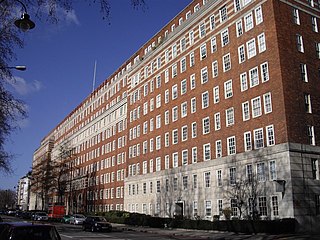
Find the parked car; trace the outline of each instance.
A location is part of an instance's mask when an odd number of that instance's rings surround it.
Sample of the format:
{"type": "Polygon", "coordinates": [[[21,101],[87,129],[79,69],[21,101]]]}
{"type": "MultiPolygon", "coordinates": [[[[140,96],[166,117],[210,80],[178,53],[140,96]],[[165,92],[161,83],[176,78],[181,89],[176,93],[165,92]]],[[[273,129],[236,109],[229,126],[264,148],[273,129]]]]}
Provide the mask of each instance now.
{"type": "Polygon", "coordinates": [[[96,231],[110,231],[112,230],[112,226],[104,217],[96,216],[90,216],[86,217],[85,221],[83,221],[82,230],[86,231],[88,229],[93,232],[96,231]]]}
{"type": "Polygon", "coordinates": [[[71,216],[69,215],[64,215],[61,220],[62,223],[70,223],[70,220],[71,216]]]}
{"type": "Polygon", "coordinates": [[[71,216],[70,219],[70,224],[82,224],[83,222],[86,218],[83,214],[75,214],[71,216]]]}
{"type": "Polygon", "coordinates": [[[4,223],[0,223],[0,239],[3,240],[61,240],[61,238],[55,227],[51,225],[43,224],[39,224],[20,222],[8,222],[4,223]]]}
{"type": "Polygon", "coordinates": [[[47,213],[43,212],[36,212],[34,215],[33,220],[38,221],[46,221],[48,220],[48,216],[47,213]]]}

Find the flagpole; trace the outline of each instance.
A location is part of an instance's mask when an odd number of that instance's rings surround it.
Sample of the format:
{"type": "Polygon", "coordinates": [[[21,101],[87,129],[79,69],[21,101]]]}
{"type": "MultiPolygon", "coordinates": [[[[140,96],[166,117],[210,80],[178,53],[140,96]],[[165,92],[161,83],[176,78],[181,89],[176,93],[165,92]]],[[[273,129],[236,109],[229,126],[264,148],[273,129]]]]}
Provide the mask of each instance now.
{"type": "Polygon", "coordinates": [[[92,92],[94,92],[95,88],[96,74],[97,61],[95,60],[94,68],[93,83],[92,88],[92,92]]]}

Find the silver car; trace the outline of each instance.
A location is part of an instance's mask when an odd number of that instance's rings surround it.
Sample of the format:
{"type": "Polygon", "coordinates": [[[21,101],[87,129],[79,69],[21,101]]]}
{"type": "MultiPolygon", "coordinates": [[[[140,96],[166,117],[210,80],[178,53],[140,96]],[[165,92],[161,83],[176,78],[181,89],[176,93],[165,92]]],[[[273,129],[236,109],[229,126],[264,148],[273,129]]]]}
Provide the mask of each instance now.
{"type": "Polygon", "coordinates": [[[70,224],[74,224],[79,225],[77,224],[82,224],[86,217],[84,215],[80,214],[75,214],[71,216],[70,219],[70,224]]]}
{"type": "Polygon", "coordinates": [[[48,216],[47,213],[43,212],[36,212],[34,215],[33,220],[38,221],[46,221],[48,220],[48,216]]]}

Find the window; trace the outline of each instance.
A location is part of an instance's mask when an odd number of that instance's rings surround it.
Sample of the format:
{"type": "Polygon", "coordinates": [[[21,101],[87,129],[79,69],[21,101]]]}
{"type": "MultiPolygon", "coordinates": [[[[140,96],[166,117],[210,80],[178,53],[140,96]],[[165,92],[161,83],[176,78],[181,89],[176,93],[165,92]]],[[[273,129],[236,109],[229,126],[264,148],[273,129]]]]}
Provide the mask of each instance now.
{"type": "Polygon", "coordinates": [[[220,21],[221,23],[227,20],[228,19],[227,8],[225,4],[224,6],[219,9],[220,21]]]}
{"type": "Polygon", "coordinates": [[[157,94],[156,101],[156,108],[162,107],[161,106],[161,94],[159,94],[158,96],[157,94]]]}
{"type": "Polygon", "coordinates": [[[269,177],[271,181],[274,180],[278,179],[277,178],[276,171],[276,164],[275,160],[271,160],[273,161],[269,161],[269,177]]]}
{"type": "Polygon", "coordinates": [[[183,118],[187,116],[187,102],[185,102],[181,104],[181,118],[183,118]]]}
{"type": "Polygon", "coordinates": [[[300,25],[300,23],[299,10],[297,9],[293,9],[293,20],[295,24],[300,25]]]}
{"type": "Polygon", "coordinates": [[[169,120],[169,111],[167,111],[169,110],[165,111],[165,125],[168,125],[170,121],[169,120]]]}
{"type": "Polygon", "coordinates": [[[317,18],[312,16],[311,19],[312,25],[312,29],[314,32],[318,32],[318,27],[317,18]]]}
{"type": "Polygon", "coordinates": [[[211,159],[211,150],[210,143],[206,143],[208,144],[204,144],[203,147],[203,155],[204,161],[212,160],[211,159]]]}
{"type": "Polygon", "coordinates": [[[309,144],[311,145],[315,145],[315,137],[314,130],[314,126],[307,126],[308,134],[309,144]]]}
{"type": "Polygon", "coordinates": [[[265,51],[266,51],[266,45],[265,34],[263,33],[259,35],[258,34],[257,40],[258,38],[258,49],[259,53],[261,53],[265,51]]]}
{"type": "Polygon", "coordinates": [[[235,136],[233,136],[228,138],[227,139],[227,145],[228,151],[228,155],[231,155],[236,154],[236,141],[235,136]]]}
{"type": "Polygon", "coordinates": [[[264,147],[263,129],[261,128],[259,129],[255,129],[254,132],[254,143],[255,149],[259,149],[264,147]]]}
{"type": "Polygon", "coordinates": [[[301,78],[303,82],[308,82],[307,66],[306,64],[302,63],[301,62],[300,67],[301,78]]]}
{"type": "Polygon", "coordinates": [[[241,0],[234,0],[234,6],[235,12],[242,10],[241,9],[241,0]]]}
{"type": "Polygon", "coordinates": [[[266,197],[258,197],[258,204],[260,216],[267,216],[267,208],[266,201],[266,197]]]}
{"type": "Polygon", "coordinates": [[[229,34],[228,29],[226,29],[222,31],[221,34],[221,39],[222,47],[226,46],[229,42],[229,34]]]}
{"type": "Polygon", "coordinates": [[[248,183],[252,183],[253,179],[253,169],[252,164],[247,164],[246,167],[246,176],[248,183]]]}
{"type": "Polygon", "coordinates": [[[217,60],[213,62],[212,63],[212,68],[213,78],[216,78],[218,75],[218,61],[217,60]]]}
{"type": "Polygon", "coordinates": [[[188,189],[188,176],[183,176],[182,182],[183,184],[183,189],[186,190],[188,189]]]}
{"type": "Polygon", "coordinates": [[[311,158],[311,166],[312,174],[312,178],[316,180],[319,180],[319,163],[318,159],[311,158]]]}
{"type": "Polygon", "coordinates": [[[185,57],[181,59],[180,62],[180,69],[181,73],[185,71],[186,71],[186,58],[185,57]]]}
{"type": "Polygon", "coordinates": [[[192,45],[193,45],[194,41],[194,33],[195,32],[191,31],[189,33],[189,44],[192,45]]]}
{"type": "Polygon", "coordinates": [[[222,171],[220,168],[219,171],[218,169],[216,173],[217,179],[217,186],[220,187],[222,186],[222,171]]]}
{"type": "Polygon", "coordinates": [[[242,92],[247,90],[248,88],[247,75],[246,71],[245,73],[241,73],[240,76],[240,80],[241,90],[242,92]]]}
{"type": "Polygon", "coordinates": [[[303,53],[304,51],[303,37],[301,35],[297,34],[296,36],[297,46],[298,51],[303,53]]]}
{"type": "Polygon", "coordinates": [[[272,196],[271,198],[272,208],[272,212],[273,216],[279,216],[279,210],[278,197],[276,196],[272,196]]]}
{"type": "Polygon", "coordinates": [[[204,172],[204,178],[205,186],[206,188],[210,188],[211,184],[211,173],[209,172],[204,172]]]}
{"type": "Polygon", "coordinates": [[[195,75],[195,74],[192,74],[190,77],[190,87],[191,91],[193,88],[194,90],[196,86],[195,75]]]}
{"type": "Polygon", "coordinates": [[[156,139],[156,150],[162,149],[161,148],[161,136],[157,136],[156,139]]]}
{"type": "Polygon", "coordinates": [[[208,92],[204,92],[203,94],[202,92],[202,109],[207,108],[209,105],[209,93],[208,92]]]}
{"type": "Polygon", "coordinates": [[[202,119],[202,123],[203,135],[210,133],[210,119],[211,118],[207,117],[202,119]]]}
{"type": "Polygon", "coordinates": [[[243,103],[242,104],[242,109],[243,121],[246,121],[250,119],[250,106],[248,101],[243,103]]]}
{"type": "Polygon", "coordinates": [[[188,165],[188,150],[183,150],[182,153],[182,165],[188,165]]]}
{"type": "Polygon", "coordinates": [[[255,56],[256,56],[256,47],[255,38],[254,38],[250,40],[246,43],[247,51],[247,58],[249,59],[255,56]]]}
{"type": "Polygon", "coordinates": [[[217,131],[221,129],[221,123],[220,112],[214,114],[215,129],[217,131]]]}
{"type": "Polygon", "coordinates": [[[207,55],[206,44],[204,44],[200,46],[200,58],[202,61],[205,57],[206,58],[207,55]]]}
{"type": "Polygon", "coordinates": [[[192,138],[196,138],[197,136],[197,123],[195,122],[193,122],[191,126],[192,126],[192,138]]]}
{"type": "Polygon", "coordinates": [[[238,47],[238,55],[239,63],[243,63],[246,59],[245,53],[245,49],[244,45],[242,45],[238,47]]]}
{"type": "Polygon", "coordinates": [[[208,82],[208,74],[207,67],[205,67],[201,69],[201,83],[203,84],[207,82],[208,82]]]}
{"type": "Polygon", "coordinates": [[[218,205],[217,203],[218,209],[218,213],[221,217],[223,214],[223,200],[221,199],[216,200],[218,201],[218,205]]]}
{"type": "Polygon", "coordinates": [[[172,160],[173,168],[179,167],[178,166],[178,153],[176,152],[172,154],[172,160]]]}
{"type": "Polygon", "coordinates": [[[258,25],[263,22],[263,20],[262,7],[260,6],[256,8],[255,11],[255,15],[256,25],[258,25]]]}
{"type": "Polygon", "coordinates": [[[233,96],[232,81],[233,80],[230,80],[226,82],[225,81],[224,85],[225,99],[231,98],[233,96]]]}
{"type": "Polygon", "coordinates": [[[319,215],[320,213],[320,195],[319,194],[315,194],[315,209],[316,215],[319,215]]]}
{"type": "Polygon", "coordinates": [[[218,103],[220,101],[219,92],[219,86],[217,86],[213,88],[213,100],[214,104],[218,103]]]}
{"type": "Polygon", "coordinates": [[[266,180],[265,171],[265,163],[263,162],[259,163],[257,163],[257,180],[260,182],[264,182],[266,180]]]}
{"type": "Polygon", "coordinates": [[[181,95],[185,94],[187,91],[187,80],[185,79],[181,81],[181,95]]]}
{"type": "Polygon", "coordinates": [[[234,108],[232,107],[226,110],[226,126],[228,127],[234,125],[235,120],[234,117],[234,108]]]}
{"type": "Polygon", "coordinates": [[[252,29],[253,27],[253,16],[251,12],[249,14],[244,17],[244,22],[245,30],[246,32],[252,29]]]}
{"type": "Polygon", "coordinates": [[[161,185],[160,184],[160,180],[157,180],[156,185],[156,189],[157,193],[160,193],[160,189],[161,185]]]}
{"type": "Polygon", "coordinates": [[[181,138],[182,141],[186,141],[188,137],[188,127],[187,126],[183,126],[181,129],[182,140],[181,138]]]}
{"type": "Polygon", "coordinates": [[[267,114],[272,112],[272,104],[271,97],[271,93],[270,92],[263,95],[264,105],[264,113],[267,114]]]}
{"type": "Polygon", "coordinates": [[[156,129],[159,129],[161,126],[161,115],[157,115],[156,118],[156,129]]]}
{"type": "Polygon", "coordinates": [[[231,167],[230,169],[229,167],[229,185],[235,185],[236,183],[236,169],[235,167],[231,167]]]}
{"type": "Polygon", "coordinates": [[[172,144],[177,144],[178,142],[178,130],[176,129],[172,131],[172,144]]]}
{"type": "Polygon", "coordinates": [[[231,60],[230,53],[229,53],[223,56],[223,71],[226,72],[230,70],[231,68],[231,60]]]}
{"type": "Polygon", "coordinates": [[[172,58],[175,58],[177,55],[177,46],[175,43],[172,47],[172,58]]]}
{"type": "Polygon", "coordinates": [[[215,144],[216,146],[216,158],[218,158],[222,157],[222,144],[221,140],[217,140],[215,144]]]}
{"type": "Polygon", "coordinates": [[[176,99],[178,96],[178,89],[177,85],[173,85],[175,86],[172,86],[172,100],[176,99]]]}
{"type": "Polygon", "coordinates": [[[210,25],[210,30],[216,29],[215,28],[215,17],[213,14],[212,17],[211,15],[209,19],[210,25]]]}
{"type": "Polygon", "coordinates": [[[166,69],[165,72],[165,82],[166,84],[169,80],[169,69],[166,69]]]}
{"type": "Polygon", "coordinates": [[[194,66],[195,65],[195,61],[194,52],[191,52],[189,56],[190,62],[190,67],[194,66]]]}
{"type": "Polygon", "coordinates": [[[320,58],[320,43],[315,43],[316,51],[316,56],[319,60],[320,58]]]}
{"type": "Polygon", "coordinates": [[[270,125],[266,127],[266,134],[267,146],[271,146],[275,145],[275,140],[274,129],[273,125],[270,125]]]}
{"type": "Polygon", "coordinates": [[[236,22],[236,31],[237,37],[240,37],[243,33],[243,26],[241,18],[240,20],[236,22]]]}
{"type": "Polygon", "coordinates": [[[196,111],[196,98],[195,97],[190,100],[191,102],[190,106],[191,104],[191,113],[195,113],[196,111]]]}
{"type": "Polygon", "coordinates": [[[265,82],[269,80],[269,75],[268,62],[264,62],[266,63],[263,63],[260,65],[261,75],[262,82],[265,82]]]}
{"type": "Polygon", "coordinates": [[[257,86],[259,84],[259,80],[258,69],[257,67],[254,68],[249,70],[249,74],[250,86],[251,88],[257,86]]]}
{"type": "Polygon", "coordinates": [[[205,215],[207,218],[211,218],[212,212],[212,208],[211,201],[205,201],[205,215]]]}
{"type": "Polygon", "coordinates": [[[217,51],[217,48],[216,37],[212,37],[211,40],[211,53],[213,53],[217,51]]]}
{"type": "Polygon", "coordinates": [[[257,97],[251,100],[252,115],[252,118],[255,118],[261,116],[262,112],[261,109],[261,98],[259,97],[257,97]]]}
{"type": "Polygon", "coordinates": [[[174,64],[172,67],[172,78],[176,77],[177,75],[177,64],[174,64]]]}
{"type": "Polygon", "coordinates": [[[238,206],[237,208],[238,204],[237,202],[238,200],[236,199],[231,199],[231,216],[232,216],[236,217],[238,214],[238,206]]]}
{"type": "Polygon", "coordinates": [[[245,151],[249,151],[252,150],[252,145],[251,136],[251,132],[245,132],[244,135],[244,147],[245,151]]]}
{"type": "Polygon", "coordinates": [[[192,163],[196,163],[197,161],[197,147],[193,147],[192,150],[192,163]]]}
{"type": "Polygon", "coordinates": [[[200,38],[204,37],[206,33],[206,29],[205,24],[204,22],[200,24],[199,27],[199,34],[200,38]]]}
{"type": "Polygon", "coordinates": [[[183,37],[180,41],[180,48],[181,52],[184,51],[185,51],[186,47],[186,39],[184,38],[183,37]]]}
{"type": "Polygon", "coordinates": [[[167,131],[165,134],[165,147],[168,147],[170,143],[169,142],[169,134],[167,131]]]}

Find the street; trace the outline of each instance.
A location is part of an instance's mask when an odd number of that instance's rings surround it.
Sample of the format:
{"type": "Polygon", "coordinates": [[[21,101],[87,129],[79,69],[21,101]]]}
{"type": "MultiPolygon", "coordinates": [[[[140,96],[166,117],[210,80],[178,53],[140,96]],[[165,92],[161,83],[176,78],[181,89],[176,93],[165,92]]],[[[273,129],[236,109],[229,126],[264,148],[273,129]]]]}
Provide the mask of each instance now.
{"type": "MultiPolygon", "coordinates": [[[[120,224],[112,224],[113,228],[112,232],[95,232],[83,231],[81,225],[76,225],[50,222],[49,224],[54,225],[60,234],[62,240],[68,240],[72,239],[79,240],[94,240],[98,239],[117,240],[134,240],[138,239],[149,240],[149,239],[156,240],[174,239],[195,240],[207,239],[222,240],[243,240],[241,239],[251,240],[316,240],[320,239],[320,234],[308,234],[298,233],[290,234],[270,235],[261,233],[257,234],[248,234],[228,232],[209,231],[201,230],[174,229],[152,228],[133,226],[128,226],[120,224]]],[[[10,222],[16,221],[20,222],[26,220],[10,216],[5,216],[1,215],[3,221],[10,222]]]]}

